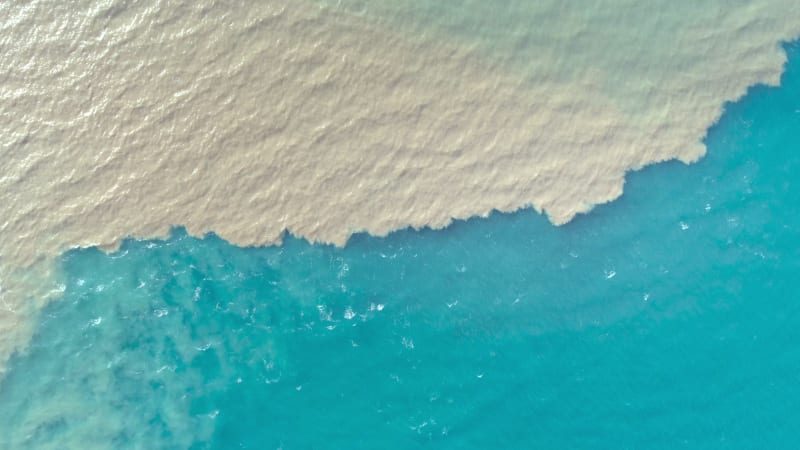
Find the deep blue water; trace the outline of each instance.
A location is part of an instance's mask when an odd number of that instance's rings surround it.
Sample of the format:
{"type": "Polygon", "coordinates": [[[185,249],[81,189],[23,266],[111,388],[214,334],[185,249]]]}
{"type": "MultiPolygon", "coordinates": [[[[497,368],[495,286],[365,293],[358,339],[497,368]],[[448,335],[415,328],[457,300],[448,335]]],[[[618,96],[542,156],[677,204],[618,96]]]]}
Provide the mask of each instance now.
{"type": "Polygon", "coordinates": [[[0,383],[0,448],[465,448],[796,448],[800,415],[800,294],[800,44],[789,44],[790,63],[781,88],[756,87],[740,102],[727,105],[723,119],[708,132],[709,155],[696,165],[662,164],[629,175],[624,197],[558,229],[530,210],[462,222],[442,231],[401,231],[384,238],[357,235],[345,249],[314,245],[289,237],[281,248],[237,248],[213,236],[194,239],[178,228],[167,241],[126,241],[118,254],[106,255],[96,249],[73,251],[63,256],[66,290],[63,298],[45,309],[30,349],[12,360],[10,373],[0,383]]]}

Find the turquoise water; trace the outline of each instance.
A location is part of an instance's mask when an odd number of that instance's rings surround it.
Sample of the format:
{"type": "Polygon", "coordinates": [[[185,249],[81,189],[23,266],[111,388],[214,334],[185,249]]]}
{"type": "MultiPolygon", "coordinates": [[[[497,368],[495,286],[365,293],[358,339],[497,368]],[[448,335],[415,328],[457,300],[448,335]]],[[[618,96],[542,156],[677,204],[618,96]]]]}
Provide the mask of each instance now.
{"type": "Polygon", "coordinates": [[[167,241],[126,241],[119,252],[108,256],[93,248],[64,254],[65,296],[45,309],[30,349],[12,360],[9,373],[0,384],[0,448],[597,448],[792,448],[800,418],[800,299],[797,288],[800,259],[800,44],[787,45],[791,60],[781,88],[754,87],[743,101],[728,106],[722,121],[708,132],[709,156],[694,166],[666,163],[630,175],[624,197],[558,229],[530,210],[457,223],[444,231],[401,231],[383,239],[357,235],[345,249],[314,245],[289,237],[281,248],[237,248],[215,237],[191,238],[178,228],[167,241]]]}

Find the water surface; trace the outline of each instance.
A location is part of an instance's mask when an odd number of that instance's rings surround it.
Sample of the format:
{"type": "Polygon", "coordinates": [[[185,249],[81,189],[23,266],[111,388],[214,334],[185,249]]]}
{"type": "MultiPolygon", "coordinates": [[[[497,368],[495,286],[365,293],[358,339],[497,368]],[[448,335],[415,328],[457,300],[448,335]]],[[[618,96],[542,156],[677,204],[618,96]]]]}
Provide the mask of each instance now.
{"type": "Polygon", "coordinates": [[[177,228],[168,240],[127,241],[111,256],[92,248],[63,255],[65,294],[43,311],[32,346],[12,359],[8,375],[0,383],[0,447],[21,448],[533,448],[791,448],[796,441],[800,372],[800,305],[796,287],[800,264],[800,133],[800,46],[788,45],[791,60],[781,88],[755,87],[743,101],[728,106],[722,121],[708,132],[709,156],[696,165],[664,164],[630,175],[624,198],[559,229],[531,211],[460,222],[443,231],[402,231],[380,239],[358,234],[345,249],[316,245],[289,236],[282,247],[238,248],[212,235],[200,240],[177,228]]]}

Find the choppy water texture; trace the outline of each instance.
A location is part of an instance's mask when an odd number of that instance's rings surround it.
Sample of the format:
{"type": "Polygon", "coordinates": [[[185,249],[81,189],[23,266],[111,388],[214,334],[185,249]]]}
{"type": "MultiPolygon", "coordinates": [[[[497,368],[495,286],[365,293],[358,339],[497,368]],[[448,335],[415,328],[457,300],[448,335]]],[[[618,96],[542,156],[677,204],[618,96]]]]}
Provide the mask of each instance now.
{"type": "Polygon", "coordinates": [[[696,165],[664,164],[634,174],[623,198],[561,228],[552,227],[543,217],[529,211],[457,223],[443,231],[402,231],[381,239],[358,234],[345,248],[313,245],[291,237],[281,247],[239,248],[213,236],[199,240],[178,229],[165,241],[127,241],[111,256],[96,249],[73,251],[61,258],[66,286],[63,298],[45,309],[28,352],[15,356],[0,387],[0,446],[14,448],[638,448],[794,448],[800,398],[800,307],[796,282],[800,267],[800,45],[788,46],[791,59],[782,88],[755,87],[743,101],[728,106],[722,121],[708,132],[709,155],[696,165]]]}
{"type": "Polygon", "coordinates": [[[0,368],[10,348],[26,342],[26,327],[53,287],[46,278],[58,254],[70,248],[97,245],[113,247],[124,237],[164,237],[172,225],[183,225],[193,236],[212,231],[232,243],[244,245],[277,243],[285,230],[314,241],[343,244],[355,231],[381,235],[405,226],[442,228],[453,220],[532,206],[558,224],[621,195],[625,171],[672,158],[693,162],[706,151],[701,139],[719,116],[723,102],[738,98],[750,84],[777,84],[786,57],[778,43],[800,35],[800,10],[792,0],[527,1],[352,1],[272,0],[256,2],[204,0],[95,1],[0,1],[0,296],[0,368]]]}

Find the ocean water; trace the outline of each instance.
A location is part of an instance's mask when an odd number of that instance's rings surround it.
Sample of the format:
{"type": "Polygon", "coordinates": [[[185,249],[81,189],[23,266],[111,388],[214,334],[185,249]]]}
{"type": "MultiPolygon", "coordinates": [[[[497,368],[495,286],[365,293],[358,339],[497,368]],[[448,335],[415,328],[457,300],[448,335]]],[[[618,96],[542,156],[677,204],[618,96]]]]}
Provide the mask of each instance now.
{"type": "Polygon", "coordinates": [[[790,58],[781,88],[754,87],[742,101],[727,105],[723,119],[707,133],[708,156],[695,165],[665,163],[629,175],[623,198],[559,228],[530,210],[456,223],[443,231],[399,231],[383,239],[357,234],[344,249],[312,244],[289,236],[281,247],[238,248],[212,235],[198,240],[177,227],[168,240],[125,241],[119,251],[110,255],[93,248],[68,252],[61,259],[65,295],[42,311],[35,337],[26,351],[13,357],[0,387],[0,448],[682,448],[794,448],[800,416],[800,298],[797,293],[800,255],[800,44],[786,45],[790,58]]]}

